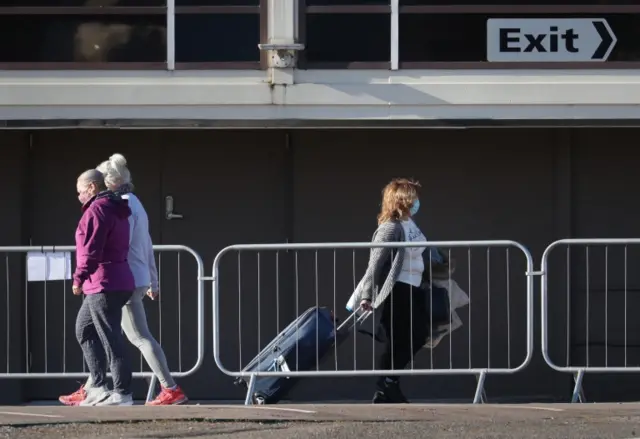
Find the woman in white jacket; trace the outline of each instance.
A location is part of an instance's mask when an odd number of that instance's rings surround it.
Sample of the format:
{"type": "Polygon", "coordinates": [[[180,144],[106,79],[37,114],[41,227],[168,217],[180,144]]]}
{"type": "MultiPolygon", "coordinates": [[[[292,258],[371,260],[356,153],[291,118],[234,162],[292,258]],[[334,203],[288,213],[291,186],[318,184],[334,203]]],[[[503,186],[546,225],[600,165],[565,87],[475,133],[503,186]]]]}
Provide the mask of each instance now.
{"type": "MultiPolygon", "coordinates": [[[[107,188],[116,192],[128,201],[132,214],[129,218],[130,224],[130,246],[128,261],[134,276],[136,288],[132,297],[123,310],[122,327],[129,341],[139,349],[152,370],[159,380],[163,390],[155,400],[146,404],[150,405],[173,405],[185,403],[187,398],[182,390],[177,386],[170,373],[164,352],[149,330],[143,302],[145,294],[153,300],[157,297],[159,289],[157,272],[151,238],[149,232],[148,216],[140,201],[132,192],[131,174],[127,167],[126,159],[121,154],[114,154],[106,161],[100,164],[97,168],[104,176],[107,188]]],[[[60,401],[66,405],[78,405],[86,396],[86,388],[91,387],[91,377],[86,384],[72,394],[59,397],[60,401]]]]}

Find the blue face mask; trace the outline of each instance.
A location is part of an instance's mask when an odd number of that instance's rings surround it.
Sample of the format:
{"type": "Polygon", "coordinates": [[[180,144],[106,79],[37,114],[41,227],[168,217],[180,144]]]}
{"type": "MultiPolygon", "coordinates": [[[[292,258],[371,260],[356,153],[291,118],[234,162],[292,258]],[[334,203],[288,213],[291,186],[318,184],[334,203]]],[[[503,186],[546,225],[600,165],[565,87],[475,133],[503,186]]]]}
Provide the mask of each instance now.
{"type": "Polygon", "coordinates": [[[416,199],[413,204],[410,210],[410,212],[411,216],[412,216],[416,215],[419,210],[420,206],[420,200],[418,199],[416,199]]]}

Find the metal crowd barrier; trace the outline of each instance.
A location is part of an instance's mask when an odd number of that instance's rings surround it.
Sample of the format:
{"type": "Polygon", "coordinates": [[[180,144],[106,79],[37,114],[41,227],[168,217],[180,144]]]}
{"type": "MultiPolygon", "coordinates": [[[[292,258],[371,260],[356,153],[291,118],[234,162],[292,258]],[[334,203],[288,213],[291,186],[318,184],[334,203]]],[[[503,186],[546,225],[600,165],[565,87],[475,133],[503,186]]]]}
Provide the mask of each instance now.
{"type": "Polygon", "coordinates": [[[564,239],[551,243],[544,252],[541,263],[541,337],[542,353],[547,364],[556,371],[574,374],[574,385],[571,402],[585,402],[583,383],[585,373],[640,373],[640,359],[635,351],[628,352],[629,345],[637,345],[640,326],[634,314],[628,312],[631,302],[637,299],[635,294],[640,286],[640,272],[629,267],[637,267],[640,262],[640,248],[629,247],[640,243],[640,239],[564,239]],[[549,334],[557,341],[562,340],[563,352],[559,352],[559,345],[549,346],[549,334]],[[564,254],[553,250],[561,246],[566,246],[564,254]],[[555,270],[550,267],[558,268],[563,264],[565,270],[555,270]],[[549,319],[550,312],[556,313],[555,318],[549,319]],[[558,354],[563,354],[564,361],[558,360],[558,354]],[[556,322],[562,322],[562,326],[553,326],[556,322]],[[556,314],[563,314],[563,319],[556,314]],[[559,255],[561,259],[552,258],[559,255]],[[553,294],[549,295],[550,288],[553,294]]]}
{"type": "MultiPolygon", "coordinates": [[[[0,363],[0,379],[86,379],[89,375],[79,346],[75,337],[75,317],[84,297],[72,296],[72,281],[64,276],[62,280],[47,280],[46,272],[50,272],[52,264],[67,264],[68,275],[73,273],[74,258],[65,261],[65,253],[72,254],[76,251],[74,246],[15,246],[0,248],[0,278],[4,275],[4,285],[0,285],[0,297],[6,310],[4,316],[6,332],[0,358],[5,355],[5,361],[0,363]],[[40,254],[54,254],[61,257],[55,261],[44,258],[44,265],[27,261],[29,253],[36,256],[40,254]],[[15,280],[14,275],[20,276],[21,280],[15,280]],[[16,314],[16,310],[21,310],[24,314],[16,314]],[[16,345],[16,340],[23,342],[16,345]],[[4,372],[1,364],[5,363],[4,372]]],[[[191,248],[180,245],[158,245],[153,247],[156,253],[160,292],[156,307],[147,303],[146,310],[150,329],[165,351],[172,375],[177,378],[193,375],[201,366],[204,360],[204,266],[201,257],[191,248]],[[197,336],[197,352],[193,352],[193,343],[184,348],[182,342],[183,337],[190,340],[197,336]],[[182,270],[185,265],[190,266],[195,265],[194,275],[184,276],[182,270]],[[162,337],[169,327],[178,337],[171,340],[162,337]],[[183,253],[189,253],[195,262],[180,260],[183,253]],[[175,259],[175,265],[166,259],[175,259]],[[193,365],[187,369],[184,365],[193,365]]],[[[137,349],[131,346],[133,358],[140,357],[140,369],[132,375],[136,378],[151,378],[146,400],[153,398],[158,378],[151,372],[143,370],[146,363],[137,349]]]]}
{"type": "MultiPolygon", "coordinates": [[[[257,379],[267,377],[335,377],[445,375],[473,375],[478,378],[473,403],[484,402],[484,382],[488,374],[515,374],[528,366],[533,354],[533,264],[530,252],[518,242],[502,240],[393,243],[328,243],[233,245],[225,248],[216,255],[213,265],[213,349],[216,364],[225,375],[247,382],[246,404],[254,404],[253,391],[257,379]],[[316,367],[311,370],[298,370],[290,365],[280,370],[252,371],[246,369],[246,365],[264,349],[281,331],[309,307],[330,307],[337,316],[350,316],[345,305],[365,271],[370,249],[383,247],[392,248],[437,247],[455,262],[455,272],[443,281],[446,288],[456,282],[469,297],[469,304],[451,311],[449,324],[459,317],[462,326],[450,333],[433,348],[417,354],[407,369],[377,370],[373,359],[382,348],[373,338],[357,333],[330,353],[331,360],[315,358],[316,367]],[[236,365],[229,366],[229,353],[236,365]],[[232,252],[237,258],[228,258],[232,252]]],[[[429,251],[425,249],[425,267],[432,266],[429,251]]]]}

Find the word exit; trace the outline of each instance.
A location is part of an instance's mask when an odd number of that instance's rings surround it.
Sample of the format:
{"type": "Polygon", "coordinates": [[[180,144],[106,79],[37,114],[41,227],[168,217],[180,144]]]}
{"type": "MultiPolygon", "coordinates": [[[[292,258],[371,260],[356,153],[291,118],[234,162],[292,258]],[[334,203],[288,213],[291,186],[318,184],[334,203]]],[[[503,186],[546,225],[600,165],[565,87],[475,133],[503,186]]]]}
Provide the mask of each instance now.
{"type": "Polygon", "coordinates": [[[487,61],[492,62],[569,62],[606,61],[617,42],[615,35],[605,19],[488,19],[487,24],[487,61]]]}

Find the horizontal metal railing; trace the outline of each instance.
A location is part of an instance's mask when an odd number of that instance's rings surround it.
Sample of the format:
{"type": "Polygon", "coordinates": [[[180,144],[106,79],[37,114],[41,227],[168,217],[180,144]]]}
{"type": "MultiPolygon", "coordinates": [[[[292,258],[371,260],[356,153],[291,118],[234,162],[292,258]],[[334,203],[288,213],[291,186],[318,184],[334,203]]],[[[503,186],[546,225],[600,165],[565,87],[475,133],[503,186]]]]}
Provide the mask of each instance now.
{"type": "Polygon", "coordinates": [[[636,296],[629,294],[640,286],[636,272],[628,267],[636,267],[640,261],[640,247],[633,253],[633,246],[640,244],[640,238],[624,239],[566,239],[555,241],[545,249],[541,262],[541,339],[542,353],[546,363],[555,370],[575,375],[572,402],[584,401],[583,384],[585,373],[640,373],[639,359],[635,358],[636,364],[630,364],[629,353],[629,326],[635,314],[630,309],[629,301],[636,296]],[[554,358],[549,345],[550,334],[557,342],[562,336],[565,341],[565,358],[564,365],[554,358]],[[549,317],[550,309],[564,308],[565,318],[562,327],[553,327],[549,317]],[[550,262],[558,247],[566,246],[563,261],[566,269],[562,272],[551,269],[561,261],[550,262]],[[559,291],[549,292],[550,276],[561,276],[555,284],[560,285],[564,282],[564,295],[559,291]],[[617,331],[610,331],[610,327],[616,327],[617,331]],[[565,298],[564,303],[557,300],[565,298]],[[617,336],[619,341],[611,340],[617,336]]]}
{"type": "MultiPolygon", "coordinates": [[[[533,261],[528,249],[515,241],[445,241],[447,242],[375,243],[328,243],[232,245],[217,253],[213,266],[213,346],[215,362],[222,372],[231,377],[248,380],[247,404],[252,401],[251,393],[257,379],[268,377],[331,377],[427,375],[447,375],[464,374],[477,376],[478,380],[474,402],[482,401],[485,377],[489,374],[512,374],[522,370],[530,363],[533,352],[533,261]],[[466,321],[467,331],[458,331],[464,335],[468,359],[464,367],[455,367],[453,359],[463,336],[453,332],[449,334],[448,367],[436,368],[438,349],[430,349],[429,367],[416,367],[412,357],[410,369],[381,370],[370,366],[364,369],[357,369],[358,346],[364,342],[359,336],[353,338],[353,367],[339,368],[339,354],[345,350],[334,346],[333,351],[335,368],[320,368],[323,359],[316,358],[315,367],[305,370],[298,370],[289,364],[286,370],[247,370],[241,356],[248,351],[243,347],[243,335],[247,333],[246,325],[255,326],[257,339],[255,354],[260,356],[265,345],[275,337],[282,328],[280,310],[283,304],[295,303],[294,318],[308,306],[319,308],[325,306],[331,307],[337,314],[354,290],[361,275],[356,274],[356,250],[369,250],[377,248],[407,249],[420,247],[446,249],[449,255],[460,250],[466,259],[466,265],[456,258],[456,272],[441,281],[444,288],[454,283],[466,289],[470,300],[467,311],[458,310],[466,321]],[[223,317],[231,317],[229,298],[231,292],[220,284],[228,284],[233,278],[237,279],[236,289],[238,312],[229,322],[220,322],[223,317]],[[481,356],[471,352],[471,336],[475,339],[486,338],[487,353],[484,364],[478,365],[481,356]],[[228,367],[222,359],[222,349],[231,350],[236,346],[240,357],[238,367],[228,367]],[[224,258],[232,252],[238,255],[236,268],[225,268],[225,275],[220,275],[224,258]],[[511,319],[511,300],[521,302],[522,310],[517,319],[511,319]],[[511,292],[513,274],[521,278],[519,297],[511,292]],[[512,268],[511,253],[524,254],[517,271],[512,268]],[[512,349],[521,348],[522,360],[515,365],[512,361],[512,349]],[[484,320],[486,332],[478,336],[471,328],[484,320]],[[295,284],[289,287],[294,297],[283,297],[287,278],[295,284]],[[482,255],[482,267],[472,266],[472,255],[482,255]],[[501,364],[491,363],[498,351],[507,357],[501,364]],[[302,283],[313,289],[314,300],[310,300],[310,292],[300,292],[302,283]],[[518,324],[519,341],[512,340],[512,326],[518,324]],[[238,325],[238,339],[232,337],[230,324],[238,325]],[[354,253],[345,260],[339,254],[341,250],[350,250],[354,253]],[[492,339],[499,339],[500,350],[492,351],[492,339]],[[305,266],[301,260],[304,253],[313,255],[305,266]],[[264,327],[267,323],[277,330],[266,334],[264,327]],[[336,274],[347,265],[351,274],[336,274]],[[249,296],[243,289],[249,283],[253,290],[249,296]],[[250,316],[242,311],[251,307],[255,313],[250,316]],[[225,300],[225,312],[222,316],[220,301],[225,300]],[[491,320],[498,317],[502,320],[493,326],[491,320]],[[480,288],[477,278],[483,279],[484,287],[480,288]],[[498,260],[501,266],[495,269],[498,260]],[[249,306],[250,299],[256,301],[249,306]],[[466,276],[459,273],[466,271],[466,276]]],[[[376,343],[372,337],[371,351],[375,357],[376,343]]],[[[432,264],[432,259],[425,256],[425,266],[432,264]]],[[[449,325],[454,323],[452,306],[449,325]]]]}
{"type": "MultiPolygon", "coordinates": [[[[0,248],[0,254],[4,259],[0,272],[4,271],[5,278],[0,290],[5,289],[5,323],[6,327],[5,342],[6,367],[4,371],[0,370],[0,379],[38,379],[85,378],[89,376],[73,332],[67,329],[76,320],[71,309],[79,307],[82,299],[77,297],[77,305],[72,304],[75,297],[71,295],[71,281],[66,279],[50,281],[43,276],[43,280],[35,282],[28,280],[27,253],[75,253],[75,246],[6,246],[0,248]],[[12,314],[15,300],[23,300],[24,323],[18,326],[21,334],[16,336],[17,327],[13,321],[19,318],[12,314]],[[11,354],[15,349],[16,340],[23,343],[19,348],[24,351],[24,364],[11,367],[15,360],[11,354]],[[56,301],[61,301],[59,312],[49,313],[56,301]],[[11,276],[16,273],[22,273],[23,279],[17,281],[11,276]],[[38,356],[39,367],[34,366],[34,356],[38,356]],[[39,320],[34,323],[36,312],[39,320]],[[69,360],[70,356],[75,357],[76,361],[69,360]]],[[[168,320],[177,323],[167,328],[177,333],[177,345],[174,350],[177,358],[177,365],[170,363],[172,377],[184,377],[192,375],[201,367],[204,360],[205,345],[204,338],[204,266],[201,257],[191,248],[181,245],[156,245],[153,250],[158,253],[158,265],[160,289],[156,319],[158,323],[159,342],[162,343],[162,331],[168,320]],[[183,335],[187,335],[188,340],[197,339],[197,352],[189,368],[183,368],[183,335]],[[176,268],[169,271],[176,277],[172,286],[163,281],[163,273],[167,273],[163,266],[163,258],[168,253],[174,254],[177,262],[176,268]],[[195,282],[196,307],[184,310],[183,285],[186,281],[195,282]],[[185,279],[182,270],[181,253],[188,253],[195,262],[194,276],[185,279]],[[169,312],[164,310],[164,323],[162,301],[175,303],[175,307],[169,312]],[[189,326],[190,332],[183,334],[183,326],[189,326]]],[[[151,378],[148,399],[156,386],[156,378],[152,372],[143,370],[143,362],[140,354],[140,371],[134,372],[133,376],[139,378],[151,378]]]]}

